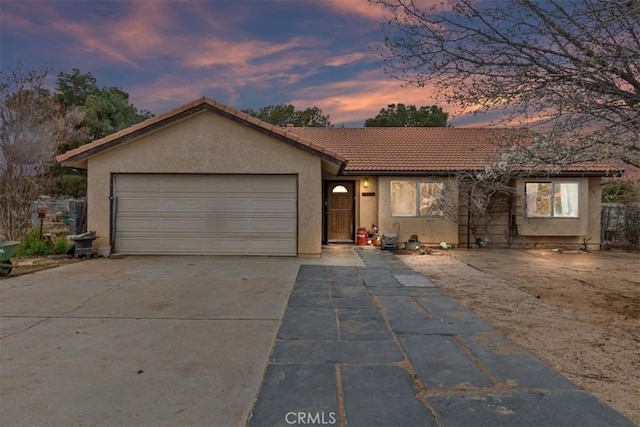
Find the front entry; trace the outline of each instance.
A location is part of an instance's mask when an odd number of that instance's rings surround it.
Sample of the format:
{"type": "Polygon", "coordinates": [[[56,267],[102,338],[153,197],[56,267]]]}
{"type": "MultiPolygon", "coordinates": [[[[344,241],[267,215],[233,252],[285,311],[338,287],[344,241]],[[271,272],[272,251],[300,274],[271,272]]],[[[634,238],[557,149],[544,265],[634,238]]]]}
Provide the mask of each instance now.
{"type": "Polygon", "coordinates": [[[354,242],[354,213],[355,189],[353,182],[327,182],[327,240],[330,242],[354,242]]]}

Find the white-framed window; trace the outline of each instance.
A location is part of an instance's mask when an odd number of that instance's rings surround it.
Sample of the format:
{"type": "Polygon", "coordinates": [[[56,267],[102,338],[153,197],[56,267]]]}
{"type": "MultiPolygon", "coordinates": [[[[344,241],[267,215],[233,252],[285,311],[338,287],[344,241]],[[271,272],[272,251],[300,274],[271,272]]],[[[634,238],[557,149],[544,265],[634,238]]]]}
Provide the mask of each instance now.
{"type": "Polygon", "coordinates": [[[443,182],[397,181],[391,181],[391,199],[392,217],[443,216],[440,201],[443,196],[443,182]]]}
{"type": "Polygon", "coordinates": [[[538,218],[578,218],[579,212],[579,184],[575,182],[529,182],[525,184],[526,204],[526,213],[527,217],[538,218]]]}

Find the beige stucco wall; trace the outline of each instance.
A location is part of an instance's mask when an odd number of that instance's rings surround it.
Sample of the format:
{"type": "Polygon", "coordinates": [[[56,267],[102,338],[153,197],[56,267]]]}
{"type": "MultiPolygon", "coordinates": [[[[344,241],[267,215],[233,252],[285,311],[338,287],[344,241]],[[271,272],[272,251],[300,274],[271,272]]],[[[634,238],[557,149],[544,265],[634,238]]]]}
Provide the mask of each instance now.
{"type": "MultiPolygon", "coordinates": [[[[378,224],[381,233],[396,231],[399,224],[400,230],[399,242],[404,242],[413,234],[417,234],[421,242],[428,244],[438,244],[443,242],[467,245],[466,211],[462,208],[459,213],[459,225],[445,217],[391,217],[390,182],[394,180],[447,181],[446,189],[449,200],[457,200],[459,196],[454,178],[429,177],[348,177],[358,182],[357,215],[356,227],[361,226],[369,228],[372,223],[378,224]],[[364,178],[368,178],[369,186],[366,190],[361,186],[364,178]],[[363,192],[375,193],[375,196],[362,197],[363,192]]],[[[596,247],[600,244],[601,178],[553,178],[554,181],[579,183],[580,188],[579,201],[579,218],[527,218],[525,214],[524,195],[524,179],[516,179],[517,193],[513,210],[518,228],[518,237],[512,241],[513,247],[580,247],[587,238],[590,247],[596,247]]],[[[480,230],[481,237],[488,238],[491,246],[508,246],[509,220],[508,201],[502,203],[505,212],[498,210],[488,223],[489,228],[480,230]]],[[[549,179],[527,179],[526,182],[543,182],[549,179]]]]}
{"type": "Polygon", "coordinates": [[[112,173],[188,173],[223,174],[298,174],[298,256],[319,256],[321,252],[322,208],[322,183],[321,160],[316,156],[211,112],[204,111],[91,158],[88,162],[88,229],[96,231],[100,236],[95,245],[107,245],[109,240],[110,216],[110,189],[112,173]]]}
{"type": "Polygon", "coordinates": [[[379,188],[379,179],[376,177],[360,177],[359,180],[360,185],[359,188],[360,190],[358,195],[359,213],[357,227],[364,227],[368,230],[370,230],[372,224],[378,224],[378,210],[379,188]],[[365,178],[368,182],[368,187],[365,189],[363,185],[365,178]]]}
{"type": "MultiPolygon", "coordinates": [[[[586,238],[590,247],[594,248],[599,246],[601,225],[600,221],[601,209],[601,178],[575,178],[551,178],[555,182],[577,182],[579,186],[579,205],[578,218],[530,218],[526,217],[525,192],[525,182],[549,182],[549,178],[520,178],[515,181],[516,191],[515,205],[512,212],[515,216],[517,227],[517,237],[511,241],[512,247],[580,247],[586,238]]],[[[508,246],[507,235],[509,228],[509,216],[506,207],[504,211],[496,212],[489,222],[489,229],[479,230],[482,237],[488,237],[490,246],[508,246]]],[[[461,218],[460,231],[460,243],[466,245],[466,218],[463,214],[461,218]]]]}
{"type": "MultiPolygon", "coordinates": [[[[514,244],[521,246],[552,246],[565,245],[576,246],[582,244],[584,239],[589,239],[589,245],[595,246],[600,244],[601,178],[553,178],[553,182],[577,182],[579,186],[579,209],[578,218],[527,218],[525,212],[525,205],[524,192],[525,182],[535,182],[535,179],[518,179],[516,183],[518,192],[517,217],[519,235],[514,244]]],[[[537,181],[550,181],[547,179],[541,179],[537,181]]]]}
{"type": "Polygon", "coordinates": [[[444,195],[451,200],[457,200],[458,196],[456,187],[452,178],[428,177],[379,177],[377,185],[378,215],[378,220],[380,233],[395,233],[399,229],[399,242],[406,242],[412,234],[418,235],[420,242],[427,244],[437,244],[444,242],[458,244],[458,224],[444,217],[392,217],[391,202],[391,181],[412,181],[437,182],[450,181],[450,185],[444,185],[449,193],[444,195]]]}
{"type": "Polygon", "coordinates": [[[520,231],[520,235],[525,236],[585,236],[588,234],[589,220],[589,185],[588,178],[555,178],[551,181],[556,182],[579,183],[578,210],[578,218],[530,218],[526,216],[525,195],[525,182],[549,182],[549,179],[520,179],[516,180],[517,191],[518,199],[523,201],[518,208],[521,220],[519,225],[520,231]]]}

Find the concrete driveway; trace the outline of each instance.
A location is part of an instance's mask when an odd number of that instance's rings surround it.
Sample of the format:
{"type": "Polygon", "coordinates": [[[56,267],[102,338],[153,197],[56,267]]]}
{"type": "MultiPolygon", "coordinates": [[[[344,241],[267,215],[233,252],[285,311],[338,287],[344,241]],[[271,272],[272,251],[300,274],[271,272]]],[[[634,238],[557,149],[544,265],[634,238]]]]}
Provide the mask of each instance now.
{"type": "Polygon", "coordinates": [[[190,257],[130,257],[122,259],[104,259],[89,261],[0,281],[0,425],[244,425],[260,387],[274,339],[300,264],[296,258],[190,257]]]}
{"type": "Polygon", "coordinates": [[[632,426],[632,422],[582,390],[457,303],[426,278],[413,271],[389,252],[341,246],[324,251],[322,259],[214,257],[133,257],[122,259],[94,260],[0,281],[0,425],[15,426],[77,425],[182,426],[254,426],[328,424],[356,426],[388,425],[435,426],[505,425],[526,427],[543,425],[632,426]]]}

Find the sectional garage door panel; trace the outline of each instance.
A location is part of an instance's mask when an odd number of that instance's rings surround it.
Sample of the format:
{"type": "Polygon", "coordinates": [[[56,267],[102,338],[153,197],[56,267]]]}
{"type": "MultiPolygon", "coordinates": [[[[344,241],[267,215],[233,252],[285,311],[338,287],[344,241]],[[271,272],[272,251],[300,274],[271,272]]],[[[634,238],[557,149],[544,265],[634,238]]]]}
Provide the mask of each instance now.
{"type": "Polygon", "coordinates": [[[114,176],[114,191],[116,210],[115,231],[117,252],[128,254],[185,254],[274,255],[295,256],[297,248],[297,182],[294,175],[190,175],[120,174],[114,176]]]}

